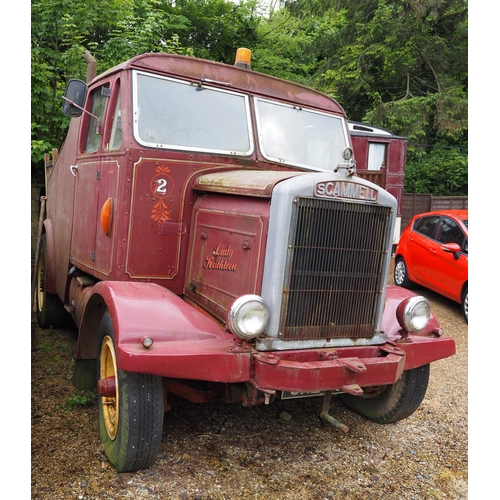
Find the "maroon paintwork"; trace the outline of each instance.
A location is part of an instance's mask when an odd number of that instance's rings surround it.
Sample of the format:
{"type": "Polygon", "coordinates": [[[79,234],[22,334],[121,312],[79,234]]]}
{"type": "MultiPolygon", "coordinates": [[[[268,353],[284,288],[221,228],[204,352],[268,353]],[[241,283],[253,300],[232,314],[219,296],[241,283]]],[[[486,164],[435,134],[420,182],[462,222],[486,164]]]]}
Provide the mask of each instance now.
{"type": "Polygon", "coordinates": [[[407,139],[382,130],[385,133],[380,133],[380,129],[360,124],[357,129],[351,129],[351,138],[356,162],[357,174],[374,182],[390,192],[396,199],[398,203],[398,216],[401,216],[402,201],[404,188],[404,182],[406,162],[407,139]],[[368,170],[368,163],[369,147],[371,143],[376,144],[381,144],[386,146],[385,156],[383,164],[379,170],[368,170]]]}

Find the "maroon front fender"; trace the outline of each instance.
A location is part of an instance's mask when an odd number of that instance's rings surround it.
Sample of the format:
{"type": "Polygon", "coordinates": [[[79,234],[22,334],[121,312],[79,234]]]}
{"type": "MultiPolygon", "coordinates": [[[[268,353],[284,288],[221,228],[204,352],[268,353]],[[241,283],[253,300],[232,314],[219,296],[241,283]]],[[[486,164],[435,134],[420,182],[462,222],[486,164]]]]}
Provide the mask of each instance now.
{"type": "Polygon", "coordinates": [[[92,294],[102,297],[111,315],[115,336],[117,363],[119,368],[128,371],[154,374],[166,377],[205,380],[223,382],[237,382],[249,380],[251,354],[234,349],[234,337],[222,329],[221,325],[165,288],[151,283],[101,281],[95,285],[92,294]],[[143,345],[144,336],[153,339],[153,345],[147,349],[143,345]]]}
{"type": "MultiPolygon", "coordinates": [[[[401,287],[389,285],[387,288],[386,297],[386,301],[382,321],[382,331],[389,337],[399,337],[398,333],[401,328],[397,320],[396,314],[396,310],[399,304],[406,298],[416,296],[415,293],[407,289],[401,287]]],[[[431,316],[428,325],[418,334],[425,336],[429,335],[434,336],[433,332],[437,331],[440,328],[438,322],[431,310],[431,316]]]]}

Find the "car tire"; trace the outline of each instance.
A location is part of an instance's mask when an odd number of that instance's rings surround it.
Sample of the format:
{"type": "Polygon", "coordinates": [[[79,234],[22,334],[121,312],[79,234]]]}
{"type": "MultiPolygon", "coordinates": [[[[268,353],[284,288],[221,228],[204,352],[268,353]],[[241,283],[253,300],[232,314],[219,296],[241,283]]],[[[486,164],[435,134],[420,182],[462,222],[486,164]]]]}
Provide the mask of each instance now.
{"type": "Polygon", "coordinates": [[[393,423],[406,418],[413,414],[420,405],[425,396],[428,384],[431,365],[428,364],[406,371],[395,384],[383,386],[366,388],[363,396],[355,396],[348,394],[340,394],[339,397],[347,407],[365,417],[377,423],[384,424],[393,423]]]}
{"type": "Polygon", "coordinates": [[[466,285],[462,294],[462,310],[463,316],[467,324],[468,324],[468,285],[466,285]]]}
{"type": "Polygon", "coordinates": [[[408,272],[406,263],[402,257],[397,257],[395,262],[394,271],[394,281],[396,285],[405,288],[410,289],[413,287],[413,283],[408,277],[408,272]]]}

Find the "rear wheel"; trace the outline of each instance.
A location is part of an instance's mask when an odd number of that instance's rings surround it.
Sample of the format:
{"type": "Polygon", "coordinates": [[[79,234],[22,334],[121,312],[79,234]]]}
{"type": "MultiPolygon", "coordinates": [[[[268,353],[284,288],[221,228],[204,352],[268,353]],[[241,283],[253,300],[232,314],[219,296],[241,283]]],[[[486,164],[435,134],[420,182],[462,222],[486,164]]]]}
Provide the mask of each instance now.
{"type": "Polygon", "coordinates": [[[52,327],[57,328],[63,325],[66,315],[66,311],[62,303],[57,295],[48,293],[46,290],[46,235],[43,233],[40,243],[40,252],[37,267],[37,284],[35,295],[37,320],[41,328],[47,328],[52,327]]]}
{"type": "Polygon", "coordinates": [[[411,289],[413,285],[412,281],[408,277],[408,272],[406,264],[402,257],[397,257],[394,268],[394,281],[396,285],[404,288],[411,289]]]}
{"type": "Polygon", "coordinates": [[[364,389],[365,393],[361,396],[355,396],[347,394],[342,394],[339,396],[341,400],[346,406],[367,418],[381,424],[392,423],[409,417],[420,405],[425,395],[428,384],[430,369],[430,365],[429,364],[410,370],[404,371],[402,376],[395,384],[364,389]]]}
{"type": "Polygon", "coordinates": [[[164,413],[163,386],[161,377],[124,371],[117,368],[114,334],[110,314],[106,312],[101,322],[99,335],[98,376],[101,387],[108,387],[99,391],[98,405],[100,436],[104,451],[110,463],[120,472],[128,472],[147,468],[155,462],[161,442],[164,413]]]}

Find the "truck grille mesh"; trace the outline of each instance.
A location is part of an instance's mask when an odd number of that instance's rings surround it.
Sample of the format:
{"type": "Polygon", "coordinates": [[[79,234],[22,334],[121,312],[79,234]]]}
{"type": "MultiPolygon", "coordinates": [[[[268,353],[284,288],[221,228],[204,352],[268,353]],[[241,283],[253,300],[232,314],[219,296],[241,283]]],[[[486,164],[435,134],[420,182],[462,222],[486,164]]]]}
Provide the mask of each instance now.
{"type": "Polygon", "coordinates": [[[301,340],[325,338],[353,338],[372,337],[375,332],[380,294],[383,286],[381,282],[383,263],[385,258],[391,209],[383,206],[305,198],[297,198],[294,203],[283,301],[281,339],[286,340],[301,340]]]}

